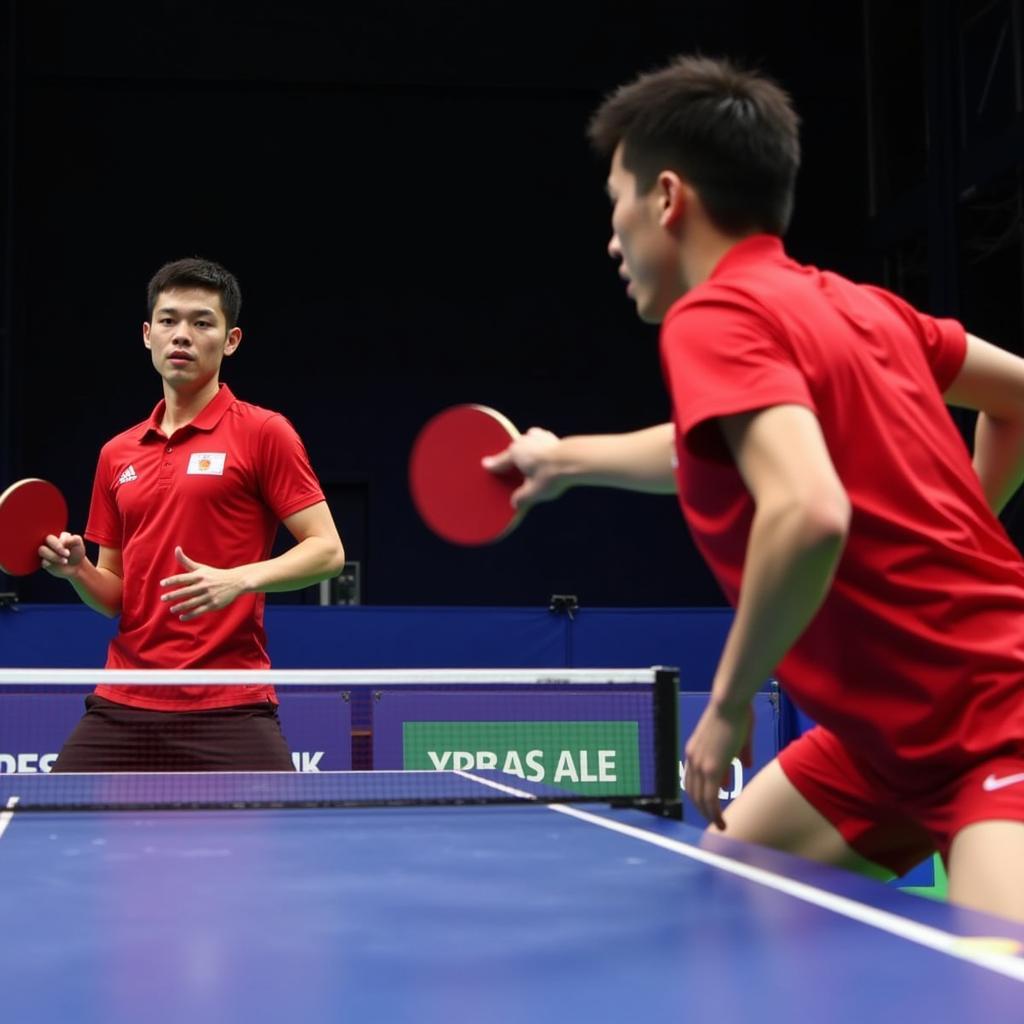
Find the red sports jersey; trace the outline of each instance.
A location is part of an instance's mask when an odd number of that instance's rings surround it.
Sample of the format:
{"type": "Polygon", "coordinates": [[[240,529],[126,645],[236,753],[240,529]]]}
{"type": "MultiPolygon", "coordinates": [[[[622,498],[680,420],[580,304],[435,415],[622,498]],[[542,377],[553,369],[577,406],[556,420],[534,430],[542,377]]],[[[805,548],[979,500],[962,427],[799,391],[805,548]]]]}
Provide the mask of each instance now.
{"type": "MultiPolygon", "coordinates": [[[[183,623],[169,610],[172,602],[162,602],[160,580],[186,572],[173,555],[179,544],[191,559],[216,567],[233,567],[268,559],[280,520],[325,499],[302,443],[291,424],[279,414],[239,401],[224,384],[195,420],[166,438],[160,428],[165,403],[158,404],[150,418],[110,440],[101,450],[85,537],[101,546],[122,549],[124,573],[120,627],[108,650],[107,668],[178,669],[261,669],[269,667],[263,624],[264,594],[243,594],[226,608],[183,623]]],[[[95,692],[108,699],[152,710],[195,710],[277,699],[267,686],[193,687],[100,687],[95,692]]]]}
{"type": "Polygon", "coordinates": [[[713,418],[783,404],[796,403],[814,411],[853,509],[849,537],[830,592],[814,620],[778,668],[780,683],[802,708],[893,781],[912,759],[921,786],[1005,747],[1020,749],[1024,739],[1024,563],[986,502],[965,445],[941,399],[966,356],[965,332],[959,323],[922,316],[893,294],[791,261],[775,237],[757,236],[734,246],[705,282],[676,303],[665,318],[661,340],[662,363],[675,411],[679,500],[696,542],[733,605],[737,601],[753,504],[713,418]]]}

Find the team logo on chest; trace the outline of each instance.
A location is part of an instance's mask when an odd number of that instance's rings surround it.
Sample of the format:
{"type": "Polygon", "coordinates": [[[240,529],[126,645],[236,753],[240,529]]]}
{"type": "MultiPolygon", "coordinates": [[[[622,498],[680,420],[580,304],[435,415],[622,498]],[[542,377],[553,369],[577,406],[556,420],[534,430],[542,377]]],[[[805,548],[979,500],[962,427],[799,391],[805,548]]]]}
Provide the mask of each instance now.
{"type": "Polygon", "coordinates": [[[223,475],[226,458],[226,453],[191,453],[187,470],[188,475],[223,475]]]}

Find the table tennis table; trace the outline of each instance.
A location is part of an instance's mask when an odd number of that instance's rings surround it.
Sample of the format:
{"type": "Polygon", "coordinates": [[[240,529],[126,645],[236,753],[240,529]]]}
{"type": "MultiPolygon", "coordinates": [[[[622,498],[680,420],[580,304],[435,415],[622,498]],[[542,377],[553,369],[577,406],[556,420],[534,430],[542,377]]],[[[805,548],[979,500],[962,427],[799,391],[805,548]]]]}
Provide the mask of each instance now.
{"type": "Polygon", "coordinates": [[[770,1022],[1021,1021],[1024,1017],[1024,957],[994,952],[977,938],[1024,941],[1024,927],[899,892],[879,883],[722,838],[706,839],[691,824],[599,803],[321,808],[313,805],[321,788],[336,794],[340,778],[368,772],[251,775],[244,781],[251,792],[292,799],[299,785],[308,807],[73,811],[18,810],[18,800],[59,803],[65,787],[87,782],[109,797],[127,776],[0,775],[0,930],[0,1019],[16,1024],[163,1022],[469,1022],[667,1021],[770,1022]]]}

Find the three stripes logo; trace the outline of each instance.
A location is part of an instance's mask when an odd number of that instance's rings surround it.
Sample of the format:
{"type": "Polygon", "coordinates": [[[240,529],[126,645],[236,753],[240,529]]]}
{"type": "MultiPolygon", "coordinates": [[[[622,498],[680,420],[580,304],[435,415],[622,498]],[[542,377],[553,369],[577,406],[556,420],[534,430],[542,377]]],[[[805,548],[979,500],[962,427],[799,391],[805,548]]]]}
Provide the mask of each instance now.
{"type": "Polygon", "coordinates": [[[121,475],[118,481],[119,486],[131,482],[137,480],[137,474],[132,465],[129,465],[125,471],[121,475]]]}

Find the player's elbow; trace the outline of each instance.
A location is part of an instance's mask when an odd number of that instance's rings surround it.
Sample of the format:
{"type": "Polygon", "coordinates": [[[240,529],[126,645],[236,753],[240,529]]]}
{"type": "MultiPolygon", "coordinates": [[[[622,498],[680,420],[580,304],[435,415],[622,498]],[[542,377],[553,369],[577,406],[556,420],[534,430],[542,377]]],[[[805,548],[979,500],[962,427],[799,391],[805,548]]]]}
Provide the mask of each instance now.
{"type": "Polygon", "coordinates": [[[841,486],[823,488],[801,502],[800,523],[799,530],[809,548],[841,550],[845,545],[849,532],[852,514],[851,504],[845,491],[841,486]]]}
{"type": "Polygon", "coordinates": [[[826,485],[778,493],[758,504],[758,517],[766,534],[795,552],[827,554],[840,552],[845,545],[850,526],[851,512],[850,503],[843,487],[826,485]]]}
{"type": "Polygon", "coordinates": [[[89,603],[91,608],[106,618],[111,619],[116,619],[121,613],[121,609],[120,604],[115,605],[104,603],[99,601],[89,603]]]}
{"type": "Polygon", "coordinates": [[[333,578],[341,573],[345,565],[346,559],[345,551],[341,540],[338,538],[331,544],[331,549],[328,553],[328,567],[329,577],[333,578]]]}

